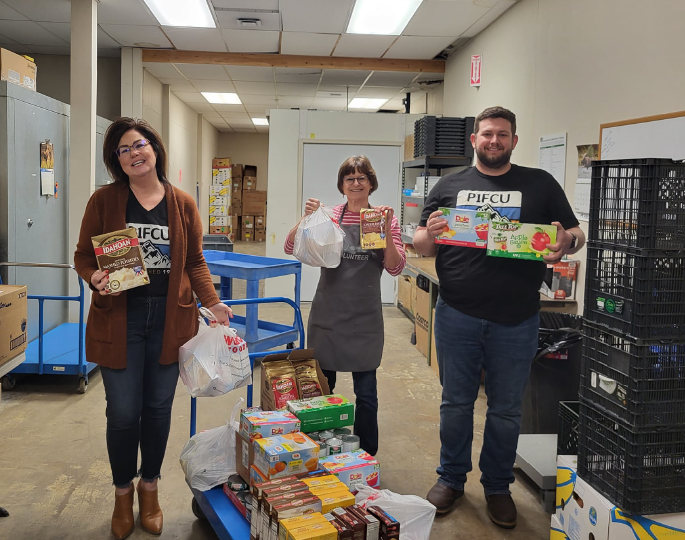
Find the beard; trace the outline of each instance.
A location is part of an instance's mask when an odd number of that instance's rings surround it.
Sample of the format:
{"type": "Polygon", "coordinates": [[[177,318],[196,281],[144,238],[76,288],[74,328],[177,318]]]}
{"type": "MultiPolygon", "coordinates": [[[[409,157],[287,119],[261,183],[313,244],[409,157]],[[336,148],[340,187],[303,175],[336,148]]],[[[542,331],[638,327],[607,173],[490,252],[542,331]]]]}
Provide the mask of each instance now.
{"type": "Polygon", "coordinates": [[[476,152],[478,159],[481,163],[489,168],[494,169],[500,168],[509,164],[513,148],[508,151],[507,152],[504,148],[502,153],[498,156],[494,156],[488,155],[485,150],[481,150],[477,148],[476,152]]]}

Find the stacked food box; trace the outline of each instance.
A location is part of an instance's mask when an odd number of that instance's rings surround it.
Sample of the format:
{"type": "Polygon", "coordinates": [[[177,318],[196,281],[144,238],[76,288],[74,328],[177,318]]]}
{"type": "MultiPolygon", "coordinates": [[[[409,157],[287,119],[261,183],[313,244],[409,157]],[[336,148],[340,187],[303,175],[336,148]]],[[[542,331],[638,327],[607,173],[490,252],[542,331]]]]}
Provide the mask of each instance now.
{"type": "Polygon", "coordinates": [[[265,242],[266,212],[266,191],[257,191],[257,167],[252,165],[240,165],[240,171],[235,170],[233,179],[234,207],[234,215],[240,216],[240,240],[247,241],[265,242]]]}
{"type": "Polygon", "coordinates": [[[228,236],[234,242],[234,233],[231,218],[231,205],[232,201],[231,184],[231,172],[232,170],[230,158],[214,158],[212,165],[212,182],[210,186],[209,197],[209,230],[210,234],[219,234],[228,236]]]}

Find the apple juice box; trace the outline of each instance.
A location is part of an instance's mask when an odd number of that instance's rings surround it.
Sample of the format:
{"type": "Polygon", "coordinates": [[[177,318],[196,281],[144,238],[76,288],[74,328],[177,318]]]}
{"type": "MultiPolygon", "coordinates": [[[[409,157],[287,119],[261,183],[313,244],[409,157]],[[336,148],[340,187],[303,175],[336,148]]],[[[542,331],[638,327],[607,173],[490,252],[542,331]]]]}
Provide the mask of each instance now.
{"type": "Polygon", "coordinates": [[[552,225],[545,225],[499,221],[491,221],[488,236],[487,255],[492,256],[543,261],[543,257],[551,253],[546,245],[556,243],[557,227],[552,225]]]}
{"type": "Polygon", "coordinates": [[[454,208],[439,208],[447,222],[445,230],[435,238],[435,244],[442,244],[487,249],[489,221],[489,213],[474,210],[454,208]]]}
{"type": "Polygon", "coordinates": [[[295,414],[301,422],[301,428],[304,433],[349,426],[354,424],[354,405],[341,395],[329,395],[327,396],[321,396],[305,399],[288,401],[288,408],[291,413],[295,414]]]}

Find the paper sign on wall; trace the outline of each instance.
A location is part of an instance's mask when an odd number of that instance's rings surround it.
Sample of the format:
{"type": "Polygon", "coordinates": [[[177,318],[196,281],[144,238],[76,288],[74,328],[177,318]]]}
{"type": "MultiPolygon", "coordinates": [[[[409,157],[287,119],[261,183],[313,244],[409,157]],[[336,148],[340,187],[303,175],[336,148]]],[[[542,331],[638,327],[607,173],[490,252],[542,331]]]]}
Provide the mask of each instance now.
{"type": "Polygon", "coordinates": [[[42,196],[55,196],[54,161],[54,152],[53,145],[48,141],[47,141],[40,144],[40,171],[41,193],[42,196]]]}
{"type": "Polygon", "coordinates": [[[470,85],[473,87],[481,87],[482,61],[482,55],[471,55],[471,66],[470,85]]]}

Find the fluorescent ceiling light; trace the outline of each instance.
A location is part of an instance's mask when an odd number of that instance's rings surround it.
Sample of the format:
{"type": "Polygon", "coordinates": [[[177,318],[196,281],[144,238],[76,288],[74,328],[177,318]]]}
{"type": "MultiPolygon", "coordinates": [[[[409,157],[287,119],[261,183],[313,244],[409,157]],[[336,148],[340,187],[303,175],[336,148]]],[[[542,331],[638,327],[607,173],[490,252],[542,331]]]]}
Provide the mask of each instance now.
{"type": "Polygon", "coordinates": [[[218,104],[242,104],[242,103],[239,97],[236,93],[221,93],[205,92],[201,92],[204,97],[206,98],[209,103],[218,104]]]}
{"type": "Polygon", "coordinates": [[[268,119],[264,118],[252,118],[252,121],[254,125],[259,126],[268,126],[269,124],[268,119]]]}
{"type": "Polygon", "coordinates": [[[400,35],[415,13],[423,0],[356,0],[352,15],[346,31],[349,34],[400,35]]]}
{"type": "Polygon", "coordinates": [[[161,25],[165,26],[215,28],[216,26],[206,0],[144,0],[144,1],[161,25]]]}
{"type": "Polygon", "coordinates": [[[350,101],[348,108],[353,109],[367,109],[378,110],[382,106],[388,101],[387,99],[369,98],[355,98],[350,101]]]}

